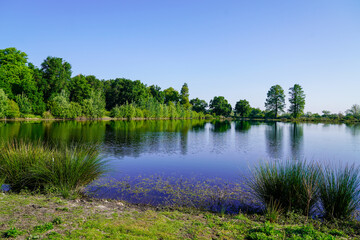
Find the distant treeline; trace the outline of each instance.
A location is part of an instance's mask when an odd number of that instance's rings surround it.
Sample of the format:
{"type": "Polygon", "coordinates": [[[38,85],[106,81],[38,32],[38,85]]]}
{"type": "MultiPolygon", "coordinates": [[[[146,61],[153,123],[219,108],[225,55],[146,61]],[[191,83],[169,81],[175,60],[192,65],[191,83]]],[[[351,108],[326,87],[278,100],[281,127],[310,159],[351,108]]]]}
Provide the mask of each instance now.
{"type": "MultiPolygon", "coordinates": [[[[208,118],[216,116],[234,116],[254,118],[268,118],[289,117],[296,118],[304,116],[318,117],[311,114],[304,115],[303,111],[305,104],[305,95],[300,85],[296,84],[290,90],[290,105],[289,113],[283,114],[285,105],[285,96],[279,84],[270,88],[265,105],[267,110],[263,111],[257,108],[252,108],[247,100],[239,100],[234,109],[223,96],[216,96],[208,103],[198,98],[189,99],[189,86],[184,82],[180,92],[171,87],[163,90],[157,85],[148,86],[139,80],[132,80],[121,78],[106,80],[101,80],[92,75],[84,75],[80,74],[72,77],[71,64],[58,57],[47,57],[39,67],[27,62],[27,54],[14,48],[0,49],[0,118],[16,118],[21,117],[30,118],[34,117],[71,119],[78,118],[100,118],[106,116],[117,118],[208,118]]],[[[360,109],[359,105],[355,105],[346,113],[346,117],[359,118],[360,109]]],[[[333,117],[331,113],[324,111],[322,115],[333,117]]]]}

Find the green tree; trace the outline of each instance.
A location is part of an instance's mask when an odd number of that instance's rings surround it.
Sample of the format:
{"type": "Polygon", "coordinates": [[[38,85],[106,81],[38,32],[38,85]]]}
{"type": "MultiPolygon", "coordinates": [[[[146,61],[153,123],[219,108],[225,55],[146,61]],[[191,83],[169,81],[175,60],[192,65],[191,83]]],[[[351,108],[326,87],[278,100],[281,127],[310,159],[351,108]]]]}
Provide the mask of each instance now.
{"type": "Polygon", "coordinates": [[[184,107],[186,109],[190,109],[191,105],[189,102],[189,89],[187,83],[184,83],[181,89],[180,94],[180,102],[184,107]]]}
{"type": "Polygon", "coordinates": [[[4,91],[1,88],[0,90],[0,118],[5,118],[6,116],[7,111],[9,106],[8,102],[8,98],[4,91]]]}
{"type": "Polygon", "coordinates": [[[164,90],[165,99],[165,103],[168,104],[169,102],[173,102],[175,104],[180,101],[180,96],[179,92],[174,89],[175,88],[170,87],[164,90]]]}
{"type": "Polygon", "coordinates": [[[42,96],[38,88],[38,84],[34,79],[34,74],[32,69],[27,66],[27,57],[26,53],[20,51],[15,48],[8,48],[0,50],[0,86],[4,91],[7,94],[8,98],[14,100],[16,95],[20,95],[24,93],[29,99],[32,104],[32,108],[36,111],[44,110],[44,105],[42,100],[42,96]]]}
{"type": "Polygon", "coordinates": [[[264,112],[262,111],[260,110],[262,109],[256,108],[252,108],[250,112],[249,117],[253,119],[254,118],[264,118],[265,116],[264,112]]]}
{"type": "Polygon", "coordinates": [[[45,103],[53,96],[59,94],[63,90],[68,91],[68,85],[71,79],[71,75],[72,73],[70,64],[62,59],[63,58],[51,57],[50,56],[45,59],[41,65],[41,69],[43,78],[42,86],[41,91],[42,89],[45,103]]]}
{"type": "Polygon", "coordinates": [[[138,80],[134,81],[127,79],[122,78],[118,78],[105,83],[104,82],[106,105],[107,110],[111,109],[117,105],[122,105],[126,103],[126,102],[130,104],[132,103],[136,104],[140,104],[145,101],[149,98],[149,93],[145,84],[138,80]]]}
{"type": "Polygon", "coordinates": [[[209,106],[212,113],[214,113],[219,116],[226,116],[230,115],[232,111],[232,107],[231,106],[226,99],[222,96],[215,96],[210,102],[209,106]]]}
{"type": "Polygon", "coordinates": [[[195,112],[199,112],[206,113],[207,111],[206,109],[208,106],[207,102],[204,100],[200,100],[199,98],[195,98],[195,99],[190,100],[190,104],[192,105],[192,110],[197,111],[195,112]]]}
{"type": "Polygon", "coordinates": [[[88,99],[90,96],[92,89],[91,85],[88,82],[85,76],[80,74],[76,76],[71,79],[69,84],[70,100],[71,101],[80,103],[81,102],[85,99],[88,99]]]}
{"type": "Polygon", "coordinates": [[[305,105],[305,96],[304,92],[302,88],[299,84],[295,84],[294,86],[289,89],[290,98],[289,96],[290,107],[289,111],[292,115],[294,118],[298,118],[303,113],[305,105]]]}
{"type": "Polygon", "coordinates": [[[241,116],[242,117],[248,117],[251,111],[251,107],[248,101],[244,99],[245,100],[240,100],[236,103],[235,108],[235,112],[241,116]]]}
{"type": "Polygon", "coordinates": [[[275,85],[271,87],[267,94],[267,98],[265,104],[266,109],[274,114],[275,118],[277,118],[279,112],[283,112],[285,107],[285,96],[284,91],[280,85],[275,85]]]}
{"type": "Polygon", "coordinates": [[[354,104],[353,106],[352,104],[352,107],[346,111],[346,113],[355,117],[358,118],[360,117],[360,106],[358,104],[354,104]]]}
{"type": "Polygon", "coordinates": [[[165,99],[164,92],[162,92],[160,87],[156,85],[151,85],[149,88],[150,93],[154,99],[155,99],[160,103],[164,103],[164,97],[165,99]]]}

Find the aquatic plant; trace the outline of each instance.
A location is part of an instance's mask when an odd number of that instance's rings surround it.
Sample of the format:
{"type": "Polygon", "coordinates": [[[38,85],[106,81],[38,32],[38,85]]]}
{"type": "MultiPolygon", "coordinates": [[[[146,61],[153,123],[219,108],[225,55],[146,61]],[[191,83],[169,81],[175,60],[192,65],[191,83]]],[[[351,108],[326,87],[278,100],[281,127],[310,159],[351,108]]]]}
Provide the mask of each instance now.
{"type": "Polygon", "coordinates": [[[71,146],[63,146],[59,144],[52,146],[41,141],[32,142],[21,140],[17,141],[15,140],[4,144],[1,148],[0,155],[0,178],[5,179],[5,183],[10,185],[11,190],[17,192],[26,189],[32,191],[36,190],[43,191],[54,191],[59,192],[65,197],[75,194],[80,193],[85,186],[101,176],[106,170],[106,162],[100,158],[97,148],[90,146],[75,144],[71,146]]]}
{"type": "Polygon", "coordinates": [[[325,217],[329,219],[340,218],[347,219],[352,216],[359,205],[360,199],[360,190],[359,167],[351,166],[346,165],[344,168],[338,168],[336,169],[328,167],[324,170],[322,175],[320,187],[320,197],[325,217]]]}
{"type": "Polygon", "coordinates": [[[271,202],[276,202],[279,206],[276,208],[281,208],[285,211],[289,211],[293,210],[308,215],[313,210],[318,199],[318,189],[320,174],[319,167],[314,164],[310,164],[305,161],[289,160],[281,162],[279,161],[262,163],[252,171],[252,177],[249,181],[248,184],[252,190],[254,196],[262,203],[266,206],[271,206],[271,202]]]}

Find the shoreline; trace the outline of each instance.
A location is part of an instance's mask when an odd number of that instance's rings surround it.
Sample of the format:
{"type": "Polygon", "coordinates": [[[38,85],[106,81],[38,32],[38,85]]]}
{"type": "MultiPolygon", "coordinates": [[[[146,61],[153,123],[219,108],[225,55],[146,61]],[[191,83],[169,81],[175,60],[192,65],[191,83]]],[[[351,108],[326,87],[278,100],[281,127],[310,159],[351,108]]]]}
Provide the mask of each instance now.
{"type": "Polygon", "coordinates": [[[334,223],[313,219],[307,219],[294,213],[279,218],[278,223],[269,223],[264,215],[240,213],[232,215],[196,210],[189,208],[165,208],[146,205],[136,205],[116,200],[98,200],[88,197],[71,200],[48,195],[1,193],[0,198],[0,222],[1,220],[0,231],[2,237],[12,237],[18,239],[99,239],[105,238],[112,239],[133,239],[137,238],[146,239],[266,239],[301,238],[314,239],[341,239],[356,238],[360,236],[359,221],[342,221],[334,223]]]}
{"type": "Polygon", "coordinates": [[[53,118],[49,119],[39,118],[18,118],[4,119],[0,119],[0,122],[20,122],[37,121],[42,122],[42,121],[46,122],[53,121],[76,121],[80,122],[93,121],[145,121],[150,120],[154,121],[159,120],[200,120],[209,121],[213,120],[226,121],[247,121],[268,122],[303,123],[309,123],[340,124],[345,123],[356,124],[360,124],[360,120],[342,120],[320,119],[306,119],[302,118],[298,119],[268,119],[256,118],[252,119],[248,118],[233,117],[229,117],[199,118],[130,118],[132,119],[125,118],[120,118],[105,117],[101,118],[81,118],[69,119],[53,118]]]}

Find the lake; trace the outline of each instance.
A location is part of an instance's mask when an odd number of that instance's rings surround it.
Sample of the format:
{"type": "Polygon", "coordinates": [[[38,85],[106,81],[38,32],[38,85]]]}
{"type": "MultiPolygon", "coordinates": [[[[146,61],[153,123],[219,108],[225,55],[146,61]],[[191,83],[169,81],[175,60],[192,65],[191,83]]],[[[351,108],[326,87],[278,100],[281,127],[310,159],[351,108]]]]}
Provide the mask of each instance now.
{"type": "Polygon", "coordinates": [[[206,181],[208,187],[242,185],[245,178],[250,176],[251,169],[261,161],[274,161],[278,159],[295,159],[315,161],[336,166],[340,164],[360,164],[360,125],[268,122],[248,121],[217,121],[189,120],[149,120],[147,121],[83,121],[0,122],[0,139],[5,140],[14,138],[35,139],[43,139],[47,141],[63,141],[68,142],[79,141],[91,144],[100,142],[102,157],[108,161],[110,172],[90,189],[99,197],[123,199],[134,202],[159,203],[165,201],[168,192],[155,191],[154,186],[159,187],[159,181],[163,183],[178,183],[181,178],[182,187],[205,189],[202,183],[206,181]],[[133,186],[142,194],[135,196],[133,186]]]}

